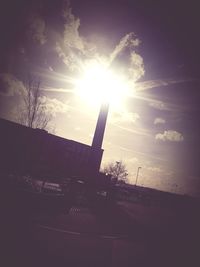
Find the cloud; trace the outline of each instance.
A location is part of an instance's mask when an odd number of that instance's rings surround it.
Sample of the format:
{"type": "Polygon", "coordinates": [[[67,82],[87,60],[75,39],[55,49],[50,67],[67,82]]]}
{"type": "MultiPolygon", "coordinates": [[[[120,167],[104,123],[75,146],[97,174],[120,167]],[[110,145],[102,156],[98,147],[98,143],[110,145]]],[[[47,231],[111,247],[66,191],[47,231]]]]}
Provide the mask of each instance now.
{"type": "Polygon", "coordinates": [[[79,61],[76,55],[69,47],[65,47],[63,44],[56,42],[55,49],[56,52],[58,56],[62,61],[68,68],[71,71],[73,71],[78,68],[79,70],[79,61]]]}
{"type": "Polygon", "coordinates": [[[135,128],[131,127],[126,127],[119,125],[121,124],[111,122],[111,124],[119,129],[120,129],[127,132],[138,135],[139,136],[144,136],[151,137],[152,135],[150,131],[144,128],[140,128],[136,127],[135,128]]]}
{"type": "Polygon", "coordinates": [[[65,52],[64,51],[64,50],[58,42],[56,42],[55,49],[56,52],[59,57],[67,66],[70,66],[71,65],[70,62],[71,61],[69,55],[67,56],[65,52]]]}
{"type": "MultiPolygon", "coordinates": [[[[109,64],[111,65],[112,63],[120,58],[121,60],[121,64],[123,61],[127,61],[124,68],[124,74],[128,75],[128,78],[134,81],[136,81],[141,78],[144,74],[145,72],[144,68],[143,59],[137,52],[136,54],[135,48],[140,45],[140,40],[137,38],[133,32],[127,34],[123,37],[110,55],[109,64]]],[[[121,65],[121,72],[122,70],[122,64],[121,65]]]]}
{"type": "Polygon", "coordinates": [[[164,133],[160,133],[156,134],[155,138],[156,140],[160,140],[166,142],[164,141],[178,142],[182,142],[184,139],[183,135],[180,133],[176,131],[172,130],[166,130],[168,131],[164,131],[164,133]]]}
{"type": "Polygon", "coordinates": [[[145,72],[144,69],[143,58],[138,54],[136,52],[132,52],[130,58],[130,63],[131,61],[130,66],[128,70],[129,74],[129,76],[135,81],[136,81],[142,77],[142,75],[143,77],[145,72]]]}
{"type": "Polygon", "coordinates": [[[146,170],[151,171],[156,173],[160,173],[164,172],[160,167],[150,166],[146,168],[148,169],[146,170]]]}
{"type": "Polygon", "coordinates": [[[22,82],[17,79],[14,75],[7,73],[0,73],[0,95],[6,96],[23,95],[26,91],[26,90],[22,82]]]}
{"type": "MultiPolygon", "coordinates": [[[[160,100],[154,99],[152,97],[146,96],[140,96],[140,95],[136,93],[136,97],[139,99],[143,100],[143,101],[147,102],[148,105],[153,108],[158,110],[165,111],[179,111],[188,110],[187,107],[184,107],[183,109],[183,105],[180,105],[169,102],[167,103],[160,100]]],[[[133,95],[129,95],[130,97],[134,97],[133,95]]]]}
{"type": "Polygon", "coordinates": [[[165,124],[166,123],[165,119],[161,118],[157,117],[159,118],[155,118],[154,122],[155,126],[157,124],[165,124]]]}
{"type": "Polygon", "coordinates": [[[150,100],[149,105],[150,106],[156,109],[160,110],[167,111],[171,110],[166,103],[162,102],[163,101],[154,100],[150,100]]]}
{"type": "Polygon", "coordinates": [[[133,158],[129,158],[127,161],[128,164],[138,164],[139,163],[139,159],[135,157],[131,157],[133,158]]]}
{"type": "Polygon", "coordinates": [[[40,99],[41,103],[44,108],[45,112],[48,114],[50,114],[55,117],[57,113],[65,113],[69,109],[68,105],[58,100],[58,99],[46,97],[47,96],[44,96],[40,97],[40,99]]]}
{"type": "Polygon", "coordinates": [[[132,32],[128,34],[127,34],[120,40],[119,44],[118,44],[110,55],[110,62],[113,62],[119,54],[120,55],[126,48],[130,48],[137,47],[140,43],[139,39],[136,38],[134,33],[132,32]]]}
{"type": "Polygon", "coordinates": [[[48,87],[40,89],[44,91],[54,92],[69,93],[74,93],[74,89],[69,89],[61,88],[57,88],[53,87],[55,88],[48,87]]]}
{"type": "Polygon", "coordinates": [[[191,78],[188,78],[184,79],[167,79],[159,80],[161,79],[155,80],[150,80],[148,81],[135,83],[135,85],[134,86],[136,91],[141,91],[148,90],[154,88],[162,87],[167,86],[174,84],[182,83],[186,82],[193,81],[195,80],[191,78]]]}
{"type": "Polygon", "coordinates": [[[43,19],[37,15],[35,16],[31,16],[29,23],[29,27],[27,33],[29,38],[35,42],[40,44],[41,45],[45,44],[47,40],[45,30],[46,32],[46,27],[44,19],[43,19]]]}
{"type": "Polygon", "coordinates": [[[111,119],[113,123],[119,122],[123,122],[134,123],[140,118],[139,114],[131,112],[125,111],[121,111],[123,112],[116,112],[112,113],[112,115],[111,119]]]}
{"type": "Polygon", "coordinates": [[[65,21],[64,30],[64,42],[67,47],[72,48],[76,48],[77,50],[84,51],[84,44],[82,39],[79,34],[80,20],[80,19],[75,17],[72,13],[72,8],[71,10],[69,1],[67,1],[63,10],[62,15],[65,21]]]}
{"type": "Polygon", "coordinates": [[[75,16],[72,12],[72,8],[70,7],[70,3],[69,1],[65,1],[61,16],[64,22],[63,26],[64,28],[62,35],[58,38],[57,39],[56,44],[54,49],[59,57],[68,68],[71,71],[80,71],[80,70],[84,64],[84,60],[88,58],[94,57],[96,54],[96,46],[93,44],[89,42],[79,34],[80,20],[79,18],[75,16]]]}

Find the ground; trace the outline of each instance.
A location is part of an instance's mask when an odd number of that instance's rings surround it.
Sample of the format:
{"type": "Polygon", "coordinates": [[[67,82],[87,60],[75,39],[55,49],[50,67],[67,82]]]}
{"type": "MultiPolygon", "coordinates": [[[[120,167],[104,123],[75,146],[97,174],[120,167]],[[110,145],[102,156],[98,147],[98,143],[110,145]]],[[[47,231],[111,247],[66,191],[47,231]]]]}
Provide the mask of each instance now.
{"type": "Polygon", "coordinates": [[[56,212],[45,212],[43,211],[31,213],[28,207],[22,209],[16,201],[7,199],[7,202],[3,202],[4,206],[2,223],[4,248],[4,266],[88,266],[116,266],[146,266],[163,267],[168,266],[172,267],[185,266],[200,266],[200,259],[198,251],[199,236],[199,207],[192,205],[174,206],[164,207],[157,205],[145,205],[141,203],[120,202],[104,205],[99,211],[91,210],[87,207],[73,206],[68,215],[64,210],[56,212]]]}

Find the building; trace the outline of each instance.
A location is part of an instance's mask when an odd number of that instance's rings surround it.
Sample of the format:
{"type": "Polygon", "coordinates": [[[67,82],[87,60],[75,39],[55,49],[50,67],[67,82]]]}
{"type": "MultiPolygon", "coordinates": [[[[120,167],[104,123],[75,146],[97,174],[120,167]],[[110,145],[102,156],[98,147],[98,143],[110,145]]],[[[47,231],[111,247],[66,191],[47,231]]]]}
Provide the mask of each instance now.
{"type": "Polygon", "coordinates": [[[63,179],[74,176],[86,176],[90,173],[92,169],[99,170],[100,165],[103,152],[101,148],[97,149],[91,146],[67,139],[51,134],[44,130],[38,129],[33,129],[4,119],[0,119],[0,173],[11,173],[23,175],[26,174],[42,178],[43,177],[53,179],[63,179]]]}

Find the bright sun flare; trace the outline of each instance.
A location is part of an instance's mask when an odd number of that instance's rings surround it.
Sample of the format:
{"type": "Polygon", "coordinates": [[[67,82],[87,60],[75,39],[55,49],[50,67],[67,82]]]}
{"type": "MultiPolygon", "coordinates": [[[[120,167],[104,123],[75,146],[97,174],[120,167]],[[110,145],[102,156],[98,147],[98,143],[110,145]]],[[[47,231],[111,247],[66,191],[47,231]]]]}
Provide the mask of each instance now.
{"type": "Polygon", "coordinates": [[[82,77],[76,82],[76,94],[78,95],[89,103],[95,105],[100,104],[104,102],[107,102],[115,108],[119,108],[122,104],[124,99],[129,93],[129,89],[128,82],[126,82],[125,78],[119,76],[115,74],[110,70],[106,68],[100,64],[94,63],[85,67],[85,70],[82,77]]]}

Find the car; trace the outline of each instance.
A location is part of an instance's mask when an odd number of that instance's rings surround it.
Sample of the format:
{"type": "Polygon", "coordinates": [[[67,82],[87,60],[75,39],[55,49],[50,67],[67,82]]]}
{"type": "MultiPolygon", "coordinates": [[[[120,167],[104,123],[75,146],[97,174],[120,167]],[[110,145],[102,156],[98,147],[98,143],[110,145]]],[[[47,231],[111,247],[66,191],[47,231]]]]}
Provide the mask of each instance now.
{"type": "Polygon", "coordinates": [[[53,194],[62,195],[63,197],[64,193],[60,185],[60,184],[48,182],[44,182],[43,186],[42,187],[42,193],[49,194],[53,194]]]}

